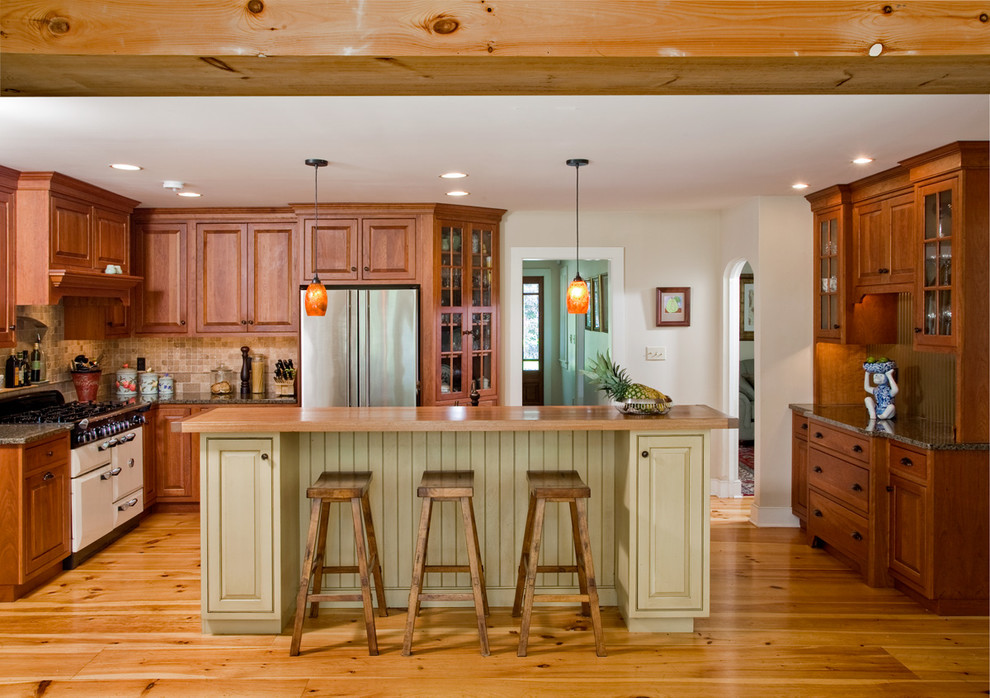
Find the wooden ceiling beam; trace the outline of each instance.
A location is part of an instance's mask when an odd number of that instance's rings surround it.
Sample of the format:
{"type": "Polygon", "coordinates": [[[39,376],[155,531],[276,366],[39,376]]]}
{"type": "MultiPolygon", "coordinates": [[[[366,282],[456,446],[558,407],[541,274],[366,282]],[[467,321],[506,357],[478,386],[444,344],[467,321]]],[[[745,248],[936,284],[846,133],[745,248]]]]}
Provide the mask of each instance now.
{"type": "Polygon", "coordinates": [[[974,2],[939,1],[859,2],[811,0],[668,2],[637,0],[361,0],[235,0],[224,2],[189,0],[180,4],[165,0],[4,0],[0,13],[0,87],[5,95],[150,95],[597,94],[748,94],[906,92],[985,92],[990,90],[990,6],[974,2]],[[876,43],[884,47],[879,58],[868,55],[876,43]]]}

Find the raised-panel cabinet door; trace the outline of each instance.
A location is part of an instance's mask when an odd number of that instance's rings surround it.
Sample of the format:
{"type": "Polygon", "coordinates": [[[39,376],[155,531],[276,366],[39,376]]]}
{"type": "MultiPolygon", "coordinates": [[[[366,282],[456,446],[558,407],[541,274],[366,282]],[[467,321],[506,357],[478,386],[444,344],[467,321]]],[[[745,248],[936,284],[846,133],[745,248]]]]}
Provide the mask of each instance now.
{"type": "Polygon", "coordinates": [[[359,276],[359,225],[357,219],[321,219],[319,223],[319,229],[314,231],[315,220],[304,220],[305,232],[305,269],[301,283],[309,283],[317,272],[323,281],[357,280],[359,276]]]}
{"type": "Polygon", "coordinates": [[[808,443],[806,438],[795,435],[792,439],[792,468],[791,501],[792,513],[802,521],[806,521],[807,515],[807,495],[808,443]]]}
{"type": "Polygon", "coordinates": [[[635,606],[637,610],[690,612],[694,615],[706,615],[708,611],[709,506],[704,437],[699,435],[640,436],[636,441],[637,471],[636,560],[630,561],[636,571],[636,587],[635,606]]]}
{"type": "Polygon", "coordinates": [[[275,535],[276,455],[272,438],[242,439],[210,438],[206,444],[205,503],[205,535],[204,614],[245,613],[275,614],[276,591],[275,535]]]}
{"type": "Polygon", "coordinates": [[[156,424],[156,470],[158,497],[159,501],[180,502],[199,502],[198,481],[198,453],[194,451],[193,434],[189,434],[173,431],[173,424],[193,414],[193,408],[159,406],[156,424]]]}
{"type": "Polygon", "coordinates": [[[98,208],[94,208],[93,213],[95,257],[94,267],[98,270],[105,269],[106,265],[119,265],[123,273],[130,274],[129,253],[129,215],[98,208]]]}
{"type": "Polygon", "coordinates": [[[188,334],[190,329],[187,320],[188,261],[187,254],[187,232],[185,224],[146,224],[139,227],[135,238],[137,275],[144,277],[134,302],[136,317],[135,332],[139,334],[188,334]]]}
{"type": "Polygon", "coordinates": [[[883,222],[883,206],[881,202],[876,201],[857,205],[853,209],[853,233],[855,256],[856,286],[886,283],[889,275],[888,261],[890,254],[890,241],[884,230],[883,222]]]}
{"type": "Polygon", "coordinates": [[[93,252],[90,242],[90,228],[91,206],[76,201],[52,196],[51,201],[51,249],[50,264],[52,268],[63,268],[94,269],[93,252]]]}
{"type": "Polygon", "coordinates": [[[16,343],[15,331],[16,313],[14,294],[14,237],[15,233],[14,224],[14,191],[0,190],[0,268],[7,270],[0,278],[0,347],[13,347],[16,343]]]}
{"type": "Polygon", "coordinates": [[[146,510],[155,504],[157,500],[157,477],[156,473],[157,435],[157,425],[158,409],[156,405],[144,414],[147,420],[142,430],[142,444],[144,504],[146,510]]]}
{"type": "Polygon", "coordinates": [[[892,573],[927,596],[931,596],[931,567],[929,563],[928,538],[927,528],[928,524],[927,488],[903,478],[891,477],[889,566],[892,573]]]}
{"type": "Polygon", "coordinates": [[[194,303],[196,310],[196,332],[201,333],[242,333],[247,331],[249,320],[248,313],[247,284],[244,279],[247,225],[241,224],[204,224],[196,225],[196,295],[194,303]]]}
{"type": "Polygon", "coordinates": [[[914,284],[916,277],[916,259],[917,249],[915,238],[917,231],[915,224],[915,201],[914,192],[891,198],[887,203],[887,214],[889,221],[890,249],[889,283],[903,283],[914,284]]]}
{"type": "Polygon", "coordinates": [[[299,320],[299,308],[298,235],[295,226],[279,225],[251,224],[248,230],[248,269],[247,278],[249,302],[248,307],[248,328],[253,332],[273,332],[288,333],[297,331],[299,320]]]}
{"type": "Polygon", "coordinates": [[[111,299],[110,303],[106,308],[105,320],[106,324],[105,337],[112,338],[126,337],[130,335],[131,329],[130,319],[131,311],[129,306],[125,306],[119,299],[111,299]]]}
{"type": "Polygon", "coordinates": [[[23,514],[24,518],[22,582],[38,571],[69,555],[71,542],[69,467],[67,461],[58,465],[34,471],[25,477],[24,484],[23,514]]]}
{"type": "Polygon", "coordinates": [[[416,278],[416,220],[412,218],[406,219],[362,219],[362,259],[361,278],[368,280],[412,280],[416,278]]]}

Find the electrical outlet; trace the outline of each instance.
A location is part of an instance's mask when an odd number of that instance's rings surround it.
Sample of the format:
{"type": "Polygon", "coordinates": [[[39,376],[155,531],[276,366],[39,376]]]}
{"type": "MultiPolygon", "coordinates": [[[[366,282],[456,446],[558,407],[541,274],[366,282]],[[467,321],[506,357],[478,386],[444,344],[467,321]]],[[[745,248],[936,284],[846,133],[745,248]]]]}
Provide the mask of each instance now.
{"type": "Polygon", "coordinates": [[[651,361],[662,361],[666,360],[666,347],[646,347],[646,360],[651,361]]]}

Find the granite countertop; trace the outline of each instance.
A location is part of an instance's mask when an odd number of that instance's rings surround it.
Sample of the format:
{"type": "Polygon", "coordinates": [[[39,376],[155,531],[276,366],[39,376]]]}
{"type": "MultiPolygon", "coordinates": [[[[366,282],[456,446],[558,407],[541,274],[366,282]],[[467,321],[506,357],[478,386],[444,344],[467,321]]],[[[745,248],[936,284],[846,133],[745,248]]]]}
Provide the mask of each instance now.
{"type": "Polygon", "coordinates": [[[23,445],[46,439],[71,429],[71,425],[67,424],[13,424],[9,425],[0,425],[0,445],[23,445]]]}
{"type": "Polygon", "coordinates": [[[957,442],[955,438],[953,425],[921,418],[898,416],[891,420],[877,420],[871,424],[864,405],[827,406],[807,404],[790,404],[789,408],[796,413],[815,418],[827,423],[846,428],[866,436],[886,438],[927,449],[938,450],[990,450],[990,444],[957,442]]]}
{"type": "Polygon", "coordinates": [[[297,401],[295,396],[283,396],[266,393],[243,396],[236,392],[225,395],[215,395],[206,390],[202,391],[192,390],[179,390],[171,398],[140,398],[140,402],[146,402],[150,404],[227,405],[296,405],[297,401]]]}

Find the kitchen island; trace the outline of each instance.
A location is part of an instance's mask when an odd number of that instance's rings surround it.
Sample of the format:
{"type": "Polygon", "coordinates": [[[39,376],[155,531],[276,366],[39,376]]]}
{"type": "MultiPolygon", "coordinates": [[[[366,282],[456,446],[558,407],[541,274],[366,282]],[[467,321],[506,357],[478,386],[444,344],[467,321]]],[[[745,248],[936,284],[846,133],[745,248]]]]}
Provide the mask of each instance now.
{"type": "MultiPolygon", "coordinates": [[[[324,471],[372,470],[371,499],[389,606],[406,605],[419,510],[416,486],[425,469],[472,469],[475,473],[475,507],[491,605],[511,606],[528,500],[526,470],[577,470],[592,489],[589,518],[600,597],[604,605],[617,605],[631,631],[692,631],[694,618],[707,616],[709,609],[709,483],[711,430],[737,427],[737,420],[704,405],[676,405],[664,416],[626,416],[609,407],[217,408],[181,422],[181,431],[201,434],[202,613],[204,633],[279,633],[293,615],[308,507],[304,505],[306,488],[324,471]]],[[[567,509],[547,513],[542,558],[549,564],[570,565],[574,555],[567,509]]],[[[462,561],[464,548],[455,510],[441,507],[430,539],[429,558],[462,561]]],[[[347,514],[332,512],[327,564],[353,564],[352,534],[347,514]]],[[[572,573],[544,573],[536,581],[540,587],[572,594],[578,585],[572,573]]],[[[469,589],[468,574],[439,572],[428,584],[454,590],[469,589]]],[[[357,590],[356,575],[329,575],[328,586],[357,590]]]]}

